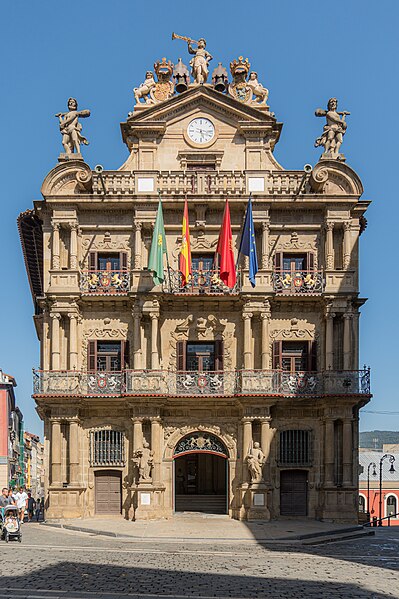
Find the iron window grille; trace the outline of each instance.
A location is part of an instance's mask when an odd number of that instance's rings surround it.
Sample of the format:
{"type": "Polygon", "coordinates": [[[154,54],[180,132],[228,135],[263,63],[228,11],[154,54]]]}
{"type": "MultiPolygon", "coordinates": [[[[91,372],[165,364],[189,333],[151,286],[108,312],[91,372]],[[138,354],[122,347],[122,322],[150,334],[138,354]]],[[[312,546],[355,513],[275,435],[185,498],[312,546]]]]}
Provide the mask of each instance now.
{"type": "Polygon", "coordinates": [[[312,443],[311,432],[306,430],[286,430],[280,432],[279,455],[279,466],[312,466],[312,443]]]}
{"type": "Polygon", "coordinates": [[[90,466],[124,466],[125,462],[125,453],[124,434],[120,431],[106,429],[108,430],[91,431],[90,436],[90,466]]]}

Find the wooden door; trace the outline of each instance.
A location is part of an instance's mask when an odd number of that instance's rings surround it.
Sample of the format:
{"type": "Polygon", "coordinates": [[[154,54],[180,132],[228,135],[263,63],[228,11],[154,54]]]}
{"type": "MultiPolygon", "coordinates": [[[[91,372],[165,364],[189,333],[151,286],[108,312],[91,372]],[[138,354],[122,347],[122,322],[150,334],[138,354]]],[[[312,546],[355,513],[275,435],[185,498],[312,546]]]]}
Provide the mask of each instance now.
{"type": "Polygon", "coordinates": [[[303,470],[286,470],[280,472],[280,514],[284,516],[307,516],[307,484],[308,472],[303,470]]]}
{"type": "Polygon", "coordinates": [[[95,473],[95,508],[96,514],[102,514],[115,515],[121,513],[121,472],[118,471],[104,470],[95,473]]]}

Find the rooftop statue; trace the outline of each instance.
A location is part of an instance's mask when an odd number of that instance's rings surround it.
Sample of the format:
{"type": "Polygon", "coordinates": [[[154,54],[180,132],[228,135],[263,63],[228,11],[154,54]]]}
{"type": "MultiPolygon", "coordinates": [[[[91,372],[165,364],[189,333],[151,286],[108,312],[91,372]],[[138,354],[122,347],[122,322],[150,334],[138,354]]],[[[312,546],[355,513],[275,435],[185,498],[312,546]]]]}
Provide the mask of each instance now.
{"type": "Polygon", "coordinates": [[[55,116],[59,118],[59,126],[62,137],[62,144],[67,155],[75,153],[80,154],[80,144],[88,145],[89,143],[87,139],[81,134],[82,126],[79,122],[79,117],[86,118],[90,116],[90,110],[85,110],[77,111],[78,105],[76,98],[68,98],[68,112],[64,113],[57,113],[55,116]]]}
{"type": "Polygon", "coordinates": [[[250,73],[249,78],[247,82],[247,86],[251,89],[253,96],[254,97],[252,101],[257,103],[266,105],[267,100],[269,93],[268,89],[264,87],[258,81],[258,77],[257,72],[254,71],[250,73]]]}
{"type": "Polygon", "coordinates": [[[143,100],[145,104],[155,104],[164,101],[173,95],[174,91],[174,83],[170,80],[172,75],[174,65],[164,57],[161,61],[158,60],[154,65],[154,69],[156,73],[158,81],[156,82],[152,71],[147,71],[145,81],[138,87],[134,89],[134,94],[137,104],[140,104],[140,100],[143,100]]]}
{"type": "Polygon", "coordinates": [[[337,112],[338,103],[336,98],[330,98],[327,106],[327,110],[320,109],[316,109],[315,114],[318,117],[326,116],[326,125],[324,126],[322,135],[315,140],[315,147],[322,146],[324,147],[324,152],[321,158],[331,158],[341,160],[345,160],[344,155],[339,153],[339,151],[343,141],[343,137],[347,128],[347,124],[344,118],[351,113],[349,112],[337,112]]]}
{"type": "Polygon", "coordinates": [[[140,103],[140,99],[143,99],[146,104],[154,103],[150,95],[151,90],[155,87],[156,83],[154,79],[153,71],[147,71],[145,81],[139,85],[139,87],[133,89],[136,103],[140,103]]]}
{"type": "Polygon", "coordinates": [[[188,46],[188,52],[195,57],[189,61],[192,68],[192,74],[195,84],[199,85],[207,82],[209,71],[208,66],[213,57],[210,53],[206,51],[206,41],[203,37],[197,41],[187,37],[176,35],[178,34],[172,33],[172,39],[181,39],[187,42],[188,46]],[[192,44],[196,44],[198,48],[193,48],[192,44]]]}

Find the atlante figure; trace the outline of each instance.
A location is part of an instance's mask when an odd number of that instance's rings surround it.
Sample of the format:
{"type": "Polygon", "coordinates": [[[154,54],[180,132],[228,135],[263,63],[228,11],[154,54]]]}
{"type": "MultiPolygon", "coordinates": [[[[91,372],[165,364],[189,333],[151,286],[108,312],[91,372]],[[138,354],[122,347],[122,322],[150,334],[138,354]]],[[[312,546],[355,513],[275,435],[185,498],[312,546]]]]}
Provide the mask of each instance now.
{"type": "Polygon", "coordinates": [[[67,154],[80,153],[80,144],[88,145],[89,143],[87,139],[81,134],[82,126],[79,122],[78,117],[85,118],[90,116],[90,110],[85,110],[77,111],[78,105],[76,98],[68,98],[68,113],[57,113],[55,116],[59,118],[59,125],[62,136],[62,144],[66,153],[67,154]]]}
{"type": "Polygon", "coordinates": [[[322,146],[324,147],[324,153],[323,157],[328,158],[334,158],[340,160],[344,160],[344,157],[339,151],[343,141],[343,137],[347,128],[345,117],[351,113],[347,112],[337,112],[338,103],[336,98],[330,98],[327,106],[327,110],[318,109],[314,112],[317,117],[326,117],[326,124],[323,129],[323,134],[315,140],[315,147],[322,146]]]}
{"type": "Polygon", "coordinates": [[[252,448],[249,449],[246,459],[248,467],[251,477],[251,483],[257,483],[262,482],[263,478],[263,466],[266,460],[266,457],[263,452],[258,442],[255,442],[252,448]]]}
{"type": "Polygon", "coordinates": [[[187,42],[188,44],[188,52],[195,56],[190,62],[192,69],[192,76],[196,84],[202,84],[206,83],[209,74],[208,65],[213,58],[210,53],[206,51],[206,41],[204,38],[200,38],[197,43],[197,49],[193,48],[192,41],[187,42]]]}

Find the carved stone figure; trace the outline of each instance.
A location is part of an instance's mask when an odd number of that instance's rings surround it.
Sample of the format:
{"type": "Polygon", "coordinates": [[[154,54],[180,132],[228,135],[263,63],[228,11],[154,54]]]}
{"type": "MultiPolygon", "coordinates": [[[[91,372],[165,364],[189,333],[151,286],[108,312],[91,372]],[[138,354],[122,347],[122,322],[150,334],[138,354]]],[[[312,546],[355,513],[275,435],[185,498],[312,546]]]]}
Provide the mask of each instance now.
{"type": "Polygon", "coordinates": [[[200,38],[197,43],[197,49],[193,48],[192,43],[194,43],[192,40],[188,41],[188,52],[194,56],[194,58],[190,60],[190,65],[192,68],[192,76],[194,80],[195,84],[202,84],[206,83],[209,74],[208,65],[213,58],[211,54],[206,51],[206,41],[204,38],[200,38]]]}
{"type": "Polygon", "coordinates": [[[154,69],[157,75],[158,81],[150,91],[150,95],[154,103],[161,102],[166,100],[174,94],[174,84],[171,78],[174,66],[170,60],[168,62],[164,56],[161,61],[158,60],[154,65],[154,69]]]}
{"type": "Polygon", "coordinates": [[[78,105],[76,98],[68,98],[68,112],[64,113],[57,113],[55,116],[59,118],[59,126],[62,137],[62,144],[67,155],[75,153],[80,154],[80,144],[88,145],[89,143],[87,139],[81,134],[82,126],[79,122],[79,117],[86,118],[90,116],[90,110],[77,111],[78,105]]]}
{"type": "Polygon", "coordinates": [[[252,448],[250,448],[246,457],[246,460],[251,477],[251,483],[258,483],[263,481],[263,466],[266,460],[266,457],[263,452],[258,442],[255,442],[252,448]]]}
{"type": "Polygon", "coordinates": [[[244,103],[249,103],[252,98],[252,89],[248,85],[246,79],[250,68],[250,64],[247,57],[244,61],[243,56],[239,56],[238,60],[235,60],[230,63],[230,69],[233,79],[232,83],[229,86],[229,94],[234,98],[244,103]]]}
{"type": "Polygon", "coordinates": [[[257,72],[254,71],[250,73],[249,78],[247,82],[247,86],[252,90],[253,97],[254,95],[253,101],[258,104],[266,104],[269,93],[268,89],[262,86],[258,81],[258,77],[257,72]]]}
{"type": "Polygon", "coordinates": [[[153,464],[153,452],[149,448],[148,442],[144,440],[143,442],[143,446],[135,451],[133,457],[133,462],[137,465],[139,474],[139,482],[149,482],[151,479],[151,471],[153,464]]]}
{"type": "Polygon", "coordinates": [[[134,88],[134,94],[137,105],[140,101],[142,98],[146,104],[150,104],[154,102],[150,95],[151,90],[155,87],[156,83],[154,79],[153,71],[146,71],[146,78],[144,82],[140,84],[138,88],[134,88]]]}
{"type": "Polygon", "coordinates": [[[324,126],[322,135],[315,140],[315,147],[322,146],[324,147],[324,153],[322,158],[332,158],[340,160],[344,160],[344,157],[339,151],[343,141],[343,137],[346,131],[347,125],[345,117],[351,113],[347,112],[337,112],[338,103],[336,98],[330,98],[327,106],[327,110],[318,109],[314,112],[317,117],[326,117],[326,125],[324,126]]]}

